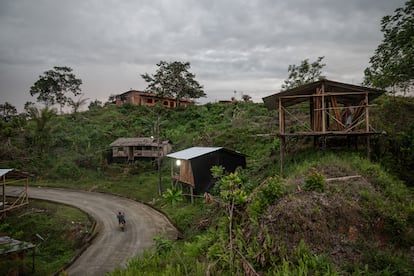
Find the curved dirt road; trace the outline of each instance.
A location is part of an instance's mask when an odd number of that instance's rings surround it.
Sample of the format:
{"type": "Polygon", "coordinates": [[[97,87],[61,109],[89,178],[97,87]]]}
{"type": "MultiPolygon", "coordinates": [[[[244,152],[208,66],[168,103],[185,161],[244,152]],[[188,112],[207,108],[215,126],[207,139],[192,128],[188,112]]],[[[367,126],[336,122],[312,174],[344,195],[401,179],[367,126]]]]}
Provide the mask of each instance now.
{"type": "MultiPolygon", "coordinates": [[[[177,231],[164,215],[144,204],[131,200],[125,198],[107,194],[56,188],[29,187],[29,198],[43,199],[71,205],[79,208],[91,215],[96,221],[98,234],[91,244],[74,263],[67,268],[67,271],[70,276],[75,275],[103,275],[107,272],[111,272],[118,266],[122,267],[127,263],[128,259],[141,253],[153,244],[153,238],[157,236],[165,236],[172,239],[177,237],[177,231]],[[119,210],[124,211],[127,222],[125,232],[120,231],[117,224],[116,213],[119,210]]],[[[22,188],[8,186],[6,194],[11,195],[15,194],[22,188]]]]}

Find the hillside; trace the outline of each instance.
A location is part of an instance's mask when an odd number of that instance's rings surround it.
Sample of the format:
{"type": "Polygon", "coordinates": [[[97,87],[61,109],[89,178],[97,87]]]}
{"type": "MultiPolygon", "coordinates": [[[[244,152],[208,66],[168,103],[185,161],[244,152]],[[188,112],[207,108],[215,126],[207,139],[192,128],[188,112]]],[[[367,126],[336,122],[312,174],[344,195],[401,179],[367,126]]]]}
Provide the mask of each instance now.
{"type": "MultiPolygon", "coordinates": [[[[36,185],[60,186],[109,192],[148,202],[166,213],[183,233],[182,241],[173,242],[158,238],[155,247],[142,258],[132,260],[127,271],[115,271],[114,275],[168,275],[187,274],[191,275],[246,274],[299,274],[317,272],[331,274],[355,273],[404,274],[413,270],[412,257],[414,210],[412,206],[412,193],[403,185],[412,183],[410,165],[413,160],[413,100],[379,99],[377,108],[370,113],[377,128],[396,135],[379,137],[373,143],[375,161],[382,163],[383,167],[362,158],[364,150],[335,149],[326,155],[312,148],[310,141],[299,139],[290,142],[286,158],[284,179],[279,178],[279,140],[273,136],[277,130],[277,118],[261,104],[238,102],[226,104],[217,103],[176,110],[152,109],[132,105],[95,107],[88,111],[74,114],[43,116],[26,121],[14,121],[2,125],[15,124],[14,130],[3,135],[0,150],[1,166],[18,168],[33,173],[37,178],[36,185]],[[108,161],[109,144],[117,138],[156,135],[156,120],[160,121],[160,134],[172,141],[174,151],[193,146],[221,146],[247,154],[247,168],[230,176],[222,176],[216,188],[211,193],[214,200],[208,205],[200,197],[193,206],[184,198],[177,202],[158,196],[155,163],[141,161],[131,164],[115,164],[108,161]],[[347,180],[326,180],[333,177],[361,176],[347,180]]],[[[164,189],[171,187],[169,164],[165,159],[162,165],[162,182],[164,189]]]]}
{"type": "Polygon", "coordinates": [[[142,257],[131,260],[129,267],[125,270],[116,270],[113,275],[304,275],[355,275],[365,274],[372,275],[411,275],[414,271],[412,245],[414,241],[414,209],[412,208],[413,196],[403,184],[383,171],[381,167],[352,154],[329,154],[325,156],[316,154],[302,162],[298,162],[288,178],[281,179],[276,176],[267,178],[254,189],[243,172],[228,176],[224,176],[218,184],[219,188],[213,194],[213,200],[208,203],[200,200],[193,207],[187,202],[170,205],[162,201],[158,206],[170,214],[174,221],[186,225],[182,241],[171,242],[161,237],[155,241],[155,247],[142,257]],[[189,219],[189,210],[201,212],[198,218],[189,219]]]}
{"type": "MultiPolygon", "coordinates": [[[[363,271],[373,273],[409,274],[413,272],[412,258],[414,257],[411,246],[414,240],[412,197],[401,183],[381,171],[379,167],[353,156],[324,156],[320,160],[308,165],[306,174],[301,173],[287,179],[283,183],[288,191],[274,203],[269,205],[260,216],[256,224],[248,222],[243,228],[247,240],[258,237],[259,248],[270,248],[258,252],[261,268],[273,270],[274,257],[287,255],[289,260],[295,260],[298,248],[305,244],[312,256],[318,256],[316,265],[312,262],[305,264],[310,273],[319,271],[345,273],[358,273],[363,271]],[[318,267],[321,263],[326,267],[318,267]]],[[[296,265],[300,267],[301,263],[296,260],[296,265]]]]}

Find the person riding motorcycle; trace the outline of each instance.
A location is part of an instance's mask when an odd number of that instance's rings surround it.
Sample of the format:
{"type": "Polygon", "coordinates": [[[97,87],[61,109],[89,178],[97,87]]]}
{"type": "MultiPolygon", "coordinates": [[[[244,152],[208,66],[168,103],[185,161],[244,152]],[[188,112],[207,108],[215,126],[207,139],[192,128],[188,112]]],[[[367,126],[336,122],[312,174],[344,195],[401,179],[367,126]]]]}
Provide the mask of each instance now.
{"type": "Polygon", "coordinates": [[[124,224],[126,223],[124,214],[123,214],[120,210],[117,215],[118,220],[119,224],[123,223],[124,224]]]}

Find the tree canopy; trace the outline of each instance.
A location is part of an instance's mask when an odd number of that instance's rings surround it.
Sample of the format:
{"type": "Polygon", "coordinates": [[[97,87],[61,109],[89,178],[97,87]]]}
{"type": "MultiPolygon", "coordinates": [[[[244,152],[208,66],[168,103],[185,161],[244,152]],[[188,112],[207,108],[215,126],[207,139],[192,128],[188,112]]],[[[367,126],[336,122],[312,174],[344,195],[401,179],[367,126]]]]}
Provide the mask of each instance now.
{"type": "Polygon", "coordinates": [[[158,68],[153,76],[147,73],[140,75],[148,84],[146,91],[157,93],[157,96],[162,97],[166,96],[175,97],[178,105],[180,99],[185,98],[193,99],[206,96],[201,85],[195,80],[195,75],[189,71],[190,67],[191,67],[189,62],[180,62],[176,61],[172,62],[161,61],[157,64],[158,68]]]}
{"type": "Polygon", "coordinates": [[[0,104],[0,115],[3,120],[7,122],[8,121],[10,121],[12,117],[17,115],[17,111],[16,107],[9,103],[10,102],[5,102],[4,104],[0,104]]]}
{"type": "Polygon", "coordinates": [[[289,75],[282,85],[282,90],[286,90],[300,86],[306,84],[311,83],[318,80],[322,73],[322,69],[326,64],[321,63],[324,58],[324,56],[318,57],[316,61],[310,63],[308,59],[303,60],[299,66],[295,65],[289,65],[288,69],[289,75]]]}
{"type": "Polygon", "coordinates": [[[381,23],[381,30],[384,36],[382,43],[377,48],[374,55],[370,59],[370,67],[365,69],[365,75],[364,84],[383,89],[390,88],[399,88],[404,91],[414,84],[414,0],[410,0],[405,3],[405,7],[396,9],[393,15],[388,15],[383,17],[381,23]]]}
{"type": "Polygon", "coordinates": [[[77,78],[72,72],[72,69],[68,67],[54,67],[54,69],[44,72],[34,84],[30,90],[31,97],[37,95],[37,101],[45,104],[45,106],[51,106],[55,104],[59,104],[62,109],[69,101],[70,97],[66,95],[70,92],[74,95],[72,96],[77,96],[81,94],[80,84],[82,84],[82,80],[77,78]]]}

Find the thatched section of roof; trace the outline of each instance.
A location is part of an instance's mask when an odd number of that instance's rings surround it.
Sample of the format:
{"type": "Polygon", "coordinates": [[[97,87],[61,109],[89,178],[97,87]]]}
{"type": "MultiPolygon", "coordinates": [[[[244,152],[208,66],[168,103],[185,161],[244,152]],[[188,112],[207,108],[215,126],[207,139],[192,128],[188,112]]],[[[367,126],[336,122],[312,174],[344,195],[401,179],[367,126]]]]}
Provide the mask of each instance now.
{"type": "Polygon", "coordinates": [[[316,91],[321,90],[323,94],[327,96],[332,95],[337,96],[337,102],[344,105],[352,105],[359,102],[364,99],[366,93],[368,93],[369,99],[370,102],[384,93],[385,91],[377,89],[366,87],[350,84],[342,83],[325,79],[318,81],[271,95],[263,98],[266,107],[270,110],[279,109],[279,99],[282,98],[284,107],[291,106],[307,100],[314,95],[318,95],[316,91]]]}

